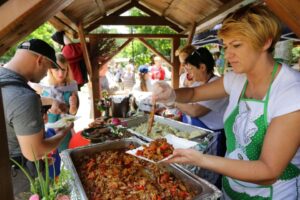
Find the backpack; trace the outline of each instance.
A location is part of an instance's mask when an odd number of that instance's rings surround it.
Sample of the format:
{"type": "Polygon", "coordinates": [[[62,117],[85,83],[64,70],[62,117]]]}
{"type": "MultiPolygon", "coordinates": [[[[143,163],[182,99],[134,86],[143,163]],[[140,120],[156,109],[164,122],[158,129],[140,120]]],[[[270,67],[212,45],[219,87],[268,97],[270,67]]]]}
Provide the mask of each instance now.
{"type": "Polygon", "coordinates": [[[23,87],[29,89],[34,92],[36,93],[36,91],[31,88],[28,84],[18,81],[5,81],[1,82],[0,80],[0,88],[10,85],[18,86],[23,87]]]}

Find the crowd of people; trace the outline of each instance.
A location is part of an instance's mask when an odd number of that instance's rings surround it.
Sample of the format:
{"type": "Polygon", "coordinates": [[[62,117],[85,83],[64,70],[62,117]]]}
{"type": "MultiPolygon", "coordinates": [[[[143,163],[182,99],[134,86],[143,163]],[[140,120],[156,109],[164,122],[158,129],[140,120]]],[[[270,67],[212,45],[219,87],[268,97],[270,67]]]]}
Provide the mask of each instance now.
{"type": "MultiPolygon", "coordinates": [[[[144,111],[149,111],[153,102],[160,104],[158,114],[175,109],[174,115],[179,115],[182,122],[220,133],[219,145],[224,148],[216,155],[203,154],[193,149],[176,149],[167,163],[179,163],[195,165],[223,175],[222,184],[224,199],[296,199],[299,193],[300,158],[299,143],[300,96],[297,92],[300,88],[300,74],[285,64],[277,62],[273,57],[272,52],[280,34],[280,21],[264,6],[255,6],[246,6],[228,15],[224,20],[218,34],[224,45],[224,57],[232,67],[233,71],[218,77],[215,71],[224,65],[220,52],[214,55],[205,47],[184,46],[178,50],[178,56],[181,66],[180,71],[179,88],[174,90],[166,80],[169,72],[162,64],[160,57],[154,56],[150,65],[135,66],[132,59],[124,68],[118,65],[110,69],[105,63],[99,71],[99,88],[112,93],[119,88],[135,96],[137,105],[142,109],[142,104],[151,105],[144,111]]],[[[73,122],[61,129],[45,128],[45,123],[56,122],[66,115],[76,115],[79,107],[78,91],[87,81],[87,75],[83,60],[80,44],[71,42],[64,32],[57,32],[51,38],[62,46],[61,53],[55,53],[54,49],[44,41],[37,39],[31,39],[20,44],[11,60],[0,69],[0,84],[2,91],[6,128],[8,134],[9,156],[18,162],[36,176],[33,163],[35,159],[42,160],[50,152],[54,160],[55,170],[49,168],[52,179],[59,175],[60,163],[59,153],[68,148],[73,134],[73,122]],[[39,83],[47,74],[48,79],[43,83],[39,83]]],[[[19,168],[14,168],[12,176],[15,196],[30,189],[28,181],[19,168]]]]}

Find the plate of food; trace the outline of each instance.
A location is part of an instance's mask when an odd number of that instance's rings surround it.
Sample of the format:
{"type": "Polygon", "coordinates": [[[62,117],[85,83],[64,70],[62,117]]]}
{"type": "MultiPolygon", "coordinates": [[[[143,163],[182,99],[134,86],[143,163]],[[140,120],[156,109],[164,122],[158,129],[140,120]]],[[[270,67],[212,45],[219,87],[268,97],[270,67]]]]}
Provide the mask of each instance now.
{"type": "Polygon", "coordinates": [[[79,117],[71,115],[66,114],[62,114],[64,115],[61,115],[61,119],[60,119],[57,121],[53,123],[49,123],[49,122],[45,124],[46,129],[47,128],[50,128],[57,129],[66,127],[71,123],[78,119],[79,117]]]}
{"type": "Polygon", "coordinates": [[[126,153],[130,154],[137,157],[148,161],[154,163],[158,163],[164,161],[168,159],[172,156],[174,148],[171,144],[168,143],[166,138],[159,138],[147,144],[141,146],[135,149],[126,151],[126,153]]]}
{"type": "Polygon", "coordinates": [[[127,131],[127,129],[121,126],[107,125],[101,125],[97,127],[95,127],[84,129],[81,133],[81,135],[85,138],[90,140],[92,144],[93,143],[96,143],[103,142],[107,140],[113,140],[130,137],[131,135],[131,133],[127,131]]]}
{"type": "Polygon", "coordinates": [[[162,138],[159,138],[147,144],[141,146],[135,149],[129,150],[125,152],[127,153],[137,157],[148,161],[154,163],[159,163],[167,160],[171,158],[173,153],[174,149],[183,148],[185,149],[194,147],[198,143],[174,136],[175,135],[169,134],[162,138]]]}

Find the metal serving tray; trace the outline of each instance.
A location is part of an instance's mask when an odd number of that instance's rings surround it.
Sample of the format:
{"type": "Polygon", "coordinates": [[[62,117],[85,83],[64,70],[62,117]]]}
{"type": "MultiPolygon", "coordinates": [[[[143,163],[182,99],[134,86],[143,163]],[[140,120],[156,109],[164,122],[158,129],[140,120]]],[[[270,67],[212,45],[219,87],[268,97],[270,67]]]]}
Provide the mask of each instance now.
{"type": "MultiPolygon", "coordinates": [[[[170,126],[179,130],[180,131],[190,132],[195,131],[199,131],[204,133],[200,136],[199,136],[189,139],[198,143],[198,144],[193,148],[205,154],[217,155],[218,151],[218,136],[221,132],[214,132],[210,130],[198,127],[170,119],[155,115],[154,121],[162,124],[170,126]]],[[[191,165],[181,165],[187,170],[192,173],[208,181],[213,184],[215,184],[219,178],[219,174],[213,172],[209,170],[201,169],[200,167],[191,165]]],[[[152,141],[153,139],[138,132],[133,130],[133,127],[136,127],[143,123],[148,122],[148,115],[139,116],[126,120],[128,129],[132,134],[146,142],[152,141]]]]}
{"type": "MultiPolygon", "coordinates": [[[[197,131],[202,132],[203,134],[199,136],[189,139],[191,140],[200,143],[203,141],[203,138],[211,136],[210,137],[212,140],[215,134],[213,131],[195,126],[185,123],[177,121],[172,119],[166,118],[156,115],[154,117],[154,121],[162,124],[170,126],[179,130],[180,131],[190,132],[197,131]]],[[[144,116],[136,117],[132,119],[127,120],[126,122],[130,132],[139,138],[147,142],[154,140],[140,133],[133,130],[132,128],[144,123],[148,121],[148,115],[144,116]]]]}
{"type": "MultiPolygon", "coordinates": [[[[62,152],[62,159],[65,167],[71,171],[74,177],[74,181],[72,181],[73,185],[73,189],[77,195],[77,199],[87,200],[88,199],[82,185],[78,174],[75,167],[76,161],[81,157],[85,155],[89,155],[97,153],[102,151],[109,150],[114,150],[127,148],[131,144],[135,144],[133,145],[139,146],[145,143],[137,138],[127,138],[115,141],[109,141],[101,143],[79,148],[66,150],[62,152]]],[[[175,164],[173,165],[165,165],[166,169],[170,172],[174,174],[174,176],[182,181],[191,191],[195,191],[196,195],[194,200],[205,199],[216,199],[221,196],[221,192],[213,185],[204,180],[197,176],[189,172],[180,166],[175,164]]]]}

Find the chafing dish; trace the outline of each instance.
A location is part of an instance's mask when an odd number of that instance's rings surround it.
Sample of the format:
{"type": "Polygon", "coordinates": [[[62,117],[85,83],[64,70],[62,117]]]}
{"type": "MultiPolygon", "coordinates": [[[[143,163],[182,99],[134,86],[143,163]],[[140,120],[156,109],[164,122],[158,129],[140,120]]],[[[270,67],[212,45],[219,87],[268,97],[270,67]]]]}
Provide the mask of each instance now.
{"type": "MultiPolygon", "coordinates": [[[[130,144],[134,144],[135,146],[139,146],[145,143],[137,138],[127,138],[115,141],[109,141],[101,143],[79,148],[66,150],[62,152],[62,159],[65,167],[71,171],[74,177],[73,186],[74,190],[79,198],[84,200],[88,199],[85,193],[84,188],[81,182],[78,174],[76,170],[76,163],[82,156],[95,154],[95,153],[108,150],[114,150],[123,149],[127,148],[130,144]]],[[[177,178],[181,180],[191,191],[195,192],[196,196],[195,195],[194,200],[203,199],[216,199],[221,196],[221,192],[214,186],[206,181],[195,175],[189,172],[181,166],[175,164],[173,165],[164,165],[165,168],[170,172],[177,178]]]]}

